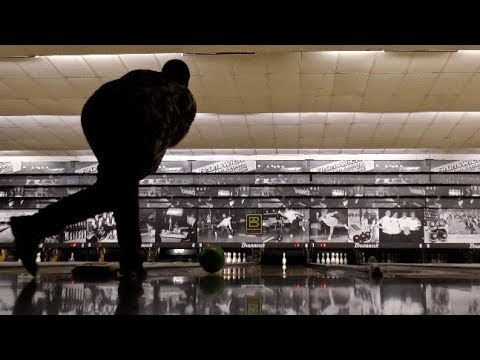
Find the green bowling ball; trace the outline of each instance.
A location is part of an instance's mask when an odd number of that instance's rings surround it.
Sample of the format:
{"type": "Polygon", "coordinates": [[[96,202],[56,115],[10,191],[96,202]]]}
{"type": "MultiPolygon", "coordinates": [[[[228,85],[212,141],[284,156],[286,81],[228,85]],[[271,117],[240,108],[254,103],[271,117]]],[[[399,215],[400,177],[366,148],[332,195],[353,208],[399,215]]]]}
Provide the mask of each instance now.
{"type": "Polygon", "coordinates": [[[209,273],[215,273],[222,269],[225,263],[225,255],[223,250],[219,246],[213,245],[215,246],[210,246],[205,248],[200,252],[199,257],[199,262],[202,268],[209,273]]]}

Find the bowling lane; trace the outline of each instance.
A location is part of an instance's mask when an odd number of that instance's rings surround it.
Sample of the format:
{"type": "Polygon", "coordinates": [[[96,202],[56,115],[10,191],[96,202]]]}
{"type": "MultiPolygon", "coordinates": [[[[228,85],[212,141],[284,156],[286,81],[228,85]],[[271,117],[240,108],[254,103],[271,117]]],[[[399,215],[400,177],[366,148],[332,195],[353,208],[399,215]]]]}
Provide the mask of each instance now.
{"type": "Polygon", "coordinates": [[[227,266],[215,276],[210,276],[198,267],[158,269],[149,271],[149,277],[143,282],[109,280],[101,281],[73,281],[68,273],[44,273],[34,280],[23,272],[4,274],[0,277],[0,314],[71,315],[104,315],[127,314],[152,315],[350,315],[446,314],[465,315],[480,314],[480,280],[403,279],[385,278],[380,281],[351,276],[334,276],[303,266],[288,266],[284,272],[281,266],[250,265],[227,266]]]}

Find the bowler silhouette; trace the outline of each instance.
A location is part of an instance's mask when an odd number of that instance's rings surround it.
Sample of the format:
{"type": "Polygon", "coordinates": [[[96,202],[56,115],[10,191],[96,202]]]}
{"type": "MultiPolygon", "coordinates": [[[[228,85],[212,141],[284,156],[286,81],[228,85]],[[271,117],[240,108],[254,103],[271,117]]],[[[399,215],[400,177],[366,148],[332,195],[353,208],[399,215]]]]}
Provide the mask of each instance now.
{"type": "Polygon", "coordinates": [[[24,266],[32,275],[36,275],[38,269],[35,260],[35,255],[39,242],[45,237],[52,236],[60,231],[67,225],[81,221],[100,213],[113,211],[117,226],[118,239],[120,250],[120,275],[130,277],[142,277],[146,274],[142,266],[141,239],[139,227],[138,182],[158,168],[167,148],[177,145],[187,134],[196,114],[196,103],[188,87],[190,76],[189,68],[183,61],[174,59],[165,63],[161,72],[149,70],[133,70],[122,77],[104,84],[88,99],[81,112],[81,124],[87,140],[99,162],[96,183],[90,187],[50,205],[31,216],[11,217],[10,223],[15,240],[16,251],[24,266]]]}

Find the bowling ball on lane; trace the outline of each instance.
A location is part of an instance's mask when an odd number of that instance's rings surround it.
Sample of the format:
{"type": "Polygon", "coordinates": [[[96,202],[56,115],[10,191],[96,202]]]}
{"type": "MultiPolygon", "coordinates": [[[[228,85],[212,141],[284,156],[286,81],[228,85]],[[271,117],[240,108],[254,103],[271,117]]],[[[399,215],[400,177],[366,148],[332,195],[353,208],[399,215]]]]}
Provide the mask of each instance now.
{"type": "Polygon", "coordinates": [[[209,273],[215,273],[222,269],[225,263],[225,255],[223,249],[220,247],[215,245],[204,248],[200,253],[199,256],[199,261],[200,265],[203,269],[209,273]]]}

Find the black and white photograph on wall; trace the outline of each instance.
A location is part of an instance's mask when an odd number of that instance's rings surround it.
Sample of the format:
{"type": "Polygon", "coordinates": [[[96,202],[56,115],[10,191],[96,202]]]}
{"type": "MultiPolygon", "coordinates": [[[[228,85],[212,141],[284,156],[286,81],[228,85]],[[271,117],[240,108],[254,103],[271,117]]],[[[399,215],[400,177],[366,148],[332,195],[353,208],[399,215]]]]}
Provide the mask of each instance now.
{"type": "Polygon", "coordinates": [[[95,215],[94,217],[87,220],[87,238],[89,242],[100,242],[107,243],[111,242],[114,243],[118,242],[117,231],[117,227],[113,212],[108,212],[95,215]]]}
{"type": "Polygon", "coordinates": [[[193,208],[198,206],[197,199],[189,198],[175,198],[169,197],[171,198],[144,198],[139,199],[139,208],[165,208],[174,207],[189,208],[193,208]]]}
{"type": "Polygon", "coordinates": [[[380,230],[379,238],[382,245],[389,245],[393,244],[401,246],[403,244],[420,244],[423,239],[423,209],[379,209],[379,217],[378,226],[380,230]]]}
{"type": "Polygon", "coordinates": [[[309,172],[309,169],[307,160],[257,160],[257,172],[261,173],[264,172],[309,172]]]}
{"type": "Polygon", "coordinates": [[[389,196],[387,197],[396,196],[425,196],[426,192],[425,187],[419,186],[364,186],[364,196],[373,197],[382,197],[389,196]]]}
{"type": "Polygon", "coordinates": [[[9,224],[10,220],[10,217],[15,216],[22,216],[35,214],[39,210],[0,210],[0,243],[10,243],[14,241],[14,238],[9,224]]]}
{"type": "Polygon", "coordinates": [[[430,174],[376,174],[374,183],[378,185],[396,185],[403,184],[401,185],[412,184],[412,185],[419,184],[430,184],[430,174]]]}
{"type": "Polygon", "coordinates": [[[425,243],[480,243],[480,209],[425,209],[425,214],[429,216],[425,221],[425,243]]]}
{"type": "Polygon", "coordinates": [[[74,163],[71,161],[59,161],[55,162],[49,161],[29,161],[27,162],[21,162],[21,169],[17,172],[19,173],[36,174],[34,173],[43,174],[68,174],[74,172],[74,163]]]}
{"type": "Polygon", "coordinates": [[[37,175],[39,176],[27,176],[26,179],[25,185],[30,186],[51,186],[66,185],[70,185],[67,178],[63,176],[55,176],[55,177],[51,175],[47,176],[37,175]]]}
{"type": "Polygon", "coordinates": [[[480,160],[456,160],[458,161],[452,160],[430,160],[430,168],[431,172],[480,172],[480,160]]]}
{"type": "Polygon", "coordinates": [[[320,173],[312,174],[312,183],[316,184],[327,185],[355,185],[359,184],[362,185],[375,184],[377,175],[365,173],[366,174],[336,174],[320,173]]]}
{"type": "Polygon", "coordinates": [[[232,197],[234,193],[234,187],[232,186],[196,186],[194,189],[195,193],[193,194],[200,197],[232,197]]]}
{"type": "Polygon", "coordinates": [[[280,209],[198,209],[198,242],[261,242],[265,243],[270,242],[304,242],[308,241],[308,209],[297,209],[284,208],[280,209]],[[262,214],[262,235],[246,235],[246,214],[262,214]]]}
{"type": "Polygon", "coordinates": [[[434,184],[445,185],[451,185],[449,184],[458,185],[480,185],[480,174],[460,174],[456,173],[444,174],[432,173],[430,176],[430,183],[434,184]]]}
{"type": "Polygon", "coordinates": [[[158,209],[156,213],[156,227],[155,225],[156,242],[168,243],[191,242],[196,242],[196,231],[197,215],[196,210],[172,207],[167,209],[158,209]]]}
{"type": "Polygon", "coordinates": [[[44,198],[53,197],[62,197],[70,195],[66,187],[27,187],[25,188],[24,189],[23,196],[26,197],[46,197],[44,198]]]}
{"type": "Polygon", "coordinates": [[[7,174],[16,173],[20,171],[21,169],[21,162],[19,161],[0,161],[0,174],[7,174]]]}
{"type": "Polygon", "coordinates": [[[193,184],[201,186],[210,185],[249,185],[255,182],[255,174],[249,174],[245,173],[243,174],[234,174],[236,175],[228,174],[196,174],[193,178],[193,184]]]}
{"type": "Polygon", "coordinates": [[[275,197],[284,195],[288,195],[287,196],[291,195],[293,189],[292,189],[288,187],[276,186],[278,187],[272,186],[251,186],[250,191],[250,196],[255,197],[275,197]]]}
{"type": "Polygon", "coordinates": [[[314,208],[346,208],[354,206],[356,204],[358,204],[358,207],[363,207],[362,202],[364,199],[359,198],[353,199],[343,198],[321,197],[311,197],[309,203],[308,201],[309,207],[314,208]]]}
{"type": "Polygon", "coordinates": [[[349,231],[348,222],[348,209],[323,208],[318,210],[310,209],[310,239],[318,242],[322,242],[326,241],[331,242],[348,242],[348,235],[349,231]]]}
{"type": "Polygon", "coordinates": [[[150,186],[140,186],[139,189],[139,197],[161,197],[162,195],[162,187],[150,186]]]}
{"type": "Polygon", "coordinates": [[[194,180],[192,174],[153,174],[155,175],[150,175],[143,179],[139,181],[139,185],[192,185],[194,180]]]}
{"type": "Polygon", "coordinates": [[[349,230],[348,237],[350,242],[361,243],[379,243],[379,228],[378,224],[379,218],[379,210],[370,208],[361,208],[359,209],[348,209],[348,224],[349,230]]]}
{"type": "Polygon", "coordinates": [[[7,197],[9,198],[18,197],[22,197],[24,193],[24,188],[22,187],[0,187],[0,197],[3,198],[7,197]]]}
{"type": "Polygon", "coordinates": [[[442,208],[449,209],[447,208],[468,209],[475,209],[480,208],[480,199],[474,198],[455,198],[427,197],[425,199],[426,207],[431,208],[442,208]]]}
{"type": "Polygon", "coordinates": [[[340,187],[335,186],[331,187],[325,187],[324,186],[323,191],[328,192],[324,195],[328,196],[337,197],[360,197],[364,196],[364,187],[361,185],[354,185],[356,186],[340,187]]]}
{"type": "Polygon", "coordinates": [[[89,221],[90,223],[91,219],[87,219],[87,220],[68,225],[61,231],[57,234],[44,238],[44,243],[48,244],[67,243],[84,243],[88,241],[92,241],[89,234],[90,230],[89,221]]]}
{"type": "Polygon", "coordinates": [[[35,209],[37,208],[36,204],[36,200],[32,199],[16,198],[9,198],[7,199],[0,199],[0,209],[35,209]]]}
{"type": "Polygon", "coordinates": [[[92,174],[97,173],[98,166],[98,162],[94,161],[77,161],[75,162],[74,163],[74,173],[81,174],[87,174],[91,173],[92,174]]]}
{"type": "Polygon", "coordinates": [[[425,293],[427,309],[427,315],[480,315],[480,283],[476,282],[468,281],[459,282],[458,280],[450,282],[443,280],[441,281],[432,281],[425,286],[425,293]]]}
{"type": "Polygon", "coordinates": [[[374,170],[374,160],[310,160],[309,163],[310,168],[310,172],[354,172],[352,173],[361,172],[368,172],[374,170]]]}
{"type": "Polygon", "coordinates": [[[157,167],[156,173],[190,173],[191,171],[191,161],[162,161],[158,168],[157,167]]]}
{"type": "Polygon", "coordinates": [[[196,199],[196,207],[201,208],[249,208],[253,208],[257,207],[258,201],[254,198],[217,198],[211,197],[209,198],[200,198],[196,199]]]}
{"type": "Polygon", "coordinates": [[[425,160],[374,160],[375,171],[380,172],[429,172],[429,168],[425,160]]]}
{"type": "Polygon", "coordinates": [[[156,209],[139,209],[139,222],[141,238],[143,243],[154,243],[156,238],[155,236],[156,224],[156,209]]]}
{"type": "Polygon", "coordinates": [[[238,186],[234,187],[233,194],[234,197],[246,197],[250,196],[250,186],[246,185],[240,185],[242,186],[238,186]]]}
{"type": "Polygon", "coordinates": [[[197,173],[237,173],[254,172],[256,169],[256,160],[221,160],[219,161],[192,161],[192,172],[197,173]]]}
{"type": "Polygon", "coordinates": [[[310,207],[310,198],[296,197],[272,197],[268,198],[263,198],[251,199],[254,200],[252,206],[256,204],[258,208],[281,208],[285,207],[294,208],[305,208],[310,207]]]}
{"type": "Polygon", "coordinates": [[[421,208],[425,207],[425,198],[417,197],[419,198],[408,198],[399,197],[395,198],[365,198],[365,206],[363,207],[370,208],[389,208],[393,209],[414,208],[421,208]]]}
{"type": "Polygon", "coordinates": [[[275,185],[282,184],[310,184],[310,174],[255,174],[255,184],[275,185]]]}

